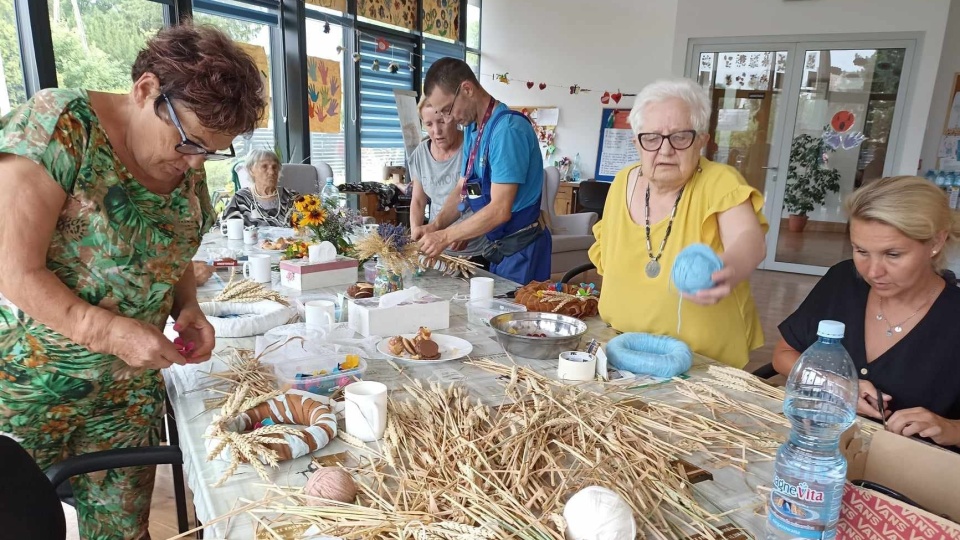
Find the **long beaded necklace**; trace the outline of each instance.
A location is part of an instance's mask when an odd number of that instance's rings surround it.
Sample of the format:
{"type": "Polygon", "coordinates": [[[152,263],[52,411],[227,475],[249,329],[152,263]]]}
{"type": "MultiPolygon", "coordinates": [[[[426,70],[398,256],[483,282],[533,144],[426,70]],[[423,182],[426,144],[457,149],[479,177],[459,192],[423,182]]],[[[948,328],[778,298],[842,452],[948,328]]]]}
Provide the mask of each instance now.
{"type": "Polygon", "coordinates": [[[937,286],[932,289],[930,294],[920,306],[911,314],[905,319],[898,324],[891,324],[890,320],[886,318],[883,312],[883,297],[879,297],[879,311],[875,318],[879,321],[883,321],[888,326],[884,334],[888,337],[892,337],[896,333],[902,333],[904,325],[920,312],[928,303],[933,298],[939,287],[937,286]]]}
{"type": "MultiPolygon", "coordinates": [[[[256,212],[264,219],[267,219],[271,216],[259,205],[259,199],[263,199],[265,200],[274,198],[271,196],[266,196],[260,195],[256,186],[254,183],[252,190],[254,204],[256,212]]],[[[280,210],[280,194],[279,189],[276,189],[276,198],[277,202],[276,209],[277,216],[279,216],[280,210]]]]}

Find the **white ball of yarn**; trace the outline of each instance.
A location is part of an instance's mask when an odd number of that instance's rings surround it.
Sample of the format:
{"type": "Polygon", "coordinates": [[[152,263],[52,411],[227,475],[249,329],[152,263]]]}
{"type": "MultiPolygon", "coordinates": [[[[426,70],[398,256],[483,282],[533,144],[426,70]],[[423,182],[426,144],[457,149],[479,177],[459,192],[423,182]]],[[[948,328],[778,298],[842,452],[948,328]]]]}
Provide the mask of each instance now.
{"type": "Polygon", "coordinates": [[[565,504],[563,515],[567,523],[566,538],[570,540],[633,540],[636,536],[636,527],[631,508],[615,491],[599,486],[589,486],[574,494],[565,504]]]}

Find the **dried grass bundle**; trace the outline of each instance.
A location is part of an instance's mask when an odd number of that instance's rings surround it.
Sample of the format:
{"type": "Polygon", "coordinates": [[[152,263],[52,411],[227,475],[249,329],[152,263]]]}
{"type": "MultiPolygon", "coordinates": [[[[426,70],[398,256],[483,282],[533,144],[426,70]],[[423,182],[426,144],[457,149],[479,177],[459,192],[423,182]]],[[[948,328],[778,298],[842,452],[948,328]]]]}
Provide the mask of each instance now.
{"type": "Polygon", "coordinates": [[[201,386],[198,390],[208,390],[222,395],[222,397],[212,398],[205,400],[205,410],[222,407],[228,396],[236,392],[239,386],[246,385],[249,389],[250,395],[264,395],[273,392],[277,389],[276,378],[271,367],[261,365],[261,357],[277,346],[268,347],[261,355],[254,355],[254,350],[231,348],[226,350],[226,357],[215,353],[216,357],[224,363],[226,367],[225,371],[205,373],[205,376],[213,380],[212,384],[201,386]]]}
{"type": "Polygon", "coordinates": [[[430,258],[421,254],[418,259],[418,265],[422,270],[434,269],[448,276],[470,278],[481,265],[464,258],[441,254],[435,258],[430,258]]]}
{"type": "Polygon", "coordinates": [[[246,279],[236,279],[237,273],[233,273],[230,280],[223,290],[212,300],[216,302],[255,302],[263,300],[271,300],[286,306],[289,306],[289,300],[281,294],[259,283],[246,279]]]}
{"type": "Polygon", "coordinates": [[[386,266],[392,273],[401,274],[406,270],[414,270],[418,265],[418,246],[410,237],[405,227],[386,224],[381,224],[376,232],[372,232],[358,240],[354,246],[359,259],[370,259],[374,257],[378,257],[378,263],[386,266]]]}

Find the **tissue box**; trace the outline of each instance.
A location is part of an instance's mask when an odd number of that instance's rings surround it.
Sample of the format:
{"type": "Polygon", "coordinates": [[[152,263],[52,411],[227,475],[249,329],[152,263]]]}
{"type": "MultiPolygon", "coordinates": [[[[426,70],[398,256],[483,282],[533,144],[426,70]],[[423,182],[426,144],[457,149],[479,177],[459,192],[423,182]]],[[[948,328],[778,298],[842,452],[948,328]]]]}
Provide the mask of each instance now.
{"type": "Polygon", "coordinates": [[[350,328],[366,337],[373,335],[388,337],[406,333],[416,333],[421,325],[435,331],[449,328],[449,301],[427,293],[418,299],[406,301],[394,306],[382,308],[379,305],[380,298],[357,299],[348,303],[348,321],[350,328]]]}
{"type": "Polygon", "coordinates": [[[348,285],[356,283],[358,276],[358,261],[347,257],[338,256],[335,260],[323,263],[312,263],[307,259],[286,260],[280,262],[281,285],[302,291],[328,287],[348,285]]]}

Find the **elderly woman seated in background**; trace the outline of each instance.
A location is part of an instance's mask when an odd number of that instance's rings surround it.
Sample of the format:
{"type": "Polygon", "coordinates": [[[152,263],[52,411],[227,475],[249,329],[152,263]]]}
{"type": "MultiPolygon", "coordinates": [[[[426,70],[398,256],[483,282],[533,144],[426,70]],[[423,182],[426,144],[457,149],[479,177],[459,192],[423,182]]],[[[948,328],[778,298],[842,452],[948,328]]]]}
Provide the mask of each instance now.
{"type": "Polygon", "coordinates": [[[788,374],[802,352],[816,340],[816,328],[821,319],[841,321],[847,326],[843,342],[860,375],[858,413],[880,420],[878,399],[883,399],[887,430],[907,436],[924,436],[943,446],[960,446],[960,364],[957,360],[960,338],[954,324],[960,319],[960,290],[952,273],[944,271],[946,247],[955,245],[960,237],[960,219],[953,213],[943,192],[930,182],[918,177],[897,177],[878,180],[854,192],[844,203],[849,217],[853,259],[838,263],[824,275],[798,309],[779,325],[782,337],[774,352],[774,366],[781,374],[788,374]]]}
{"type": "Polygon", "coordinates": [[[767,225],[762,213],[763,196],[748,184],[734,168],[709,161],[699,155],[709,139],[710,106],[703,90],[693,81],[682,79],[653,82],[641,91],[629,116],[641,162],[621,170],[614,180],[605,203],[603,220],[594,225],[595,244],[590,249],[590,258],[604,279],[599,307],[602,318],[618,331],[669,335],[685,341],[693,351],[737,368],[746,365],[749,351],[763,345],[763,335],[747,279],[765,255],[764,237],[767,225]],[[678,332],[678,294],[670,282],[670,273],[676,256],[684,247],[697,243],[704,243],[718,253],[724,267],[712,275],[715,287],[684,297],[694,303],[682,309],[682,323],[678,332]]]}
{"type": "Polygon", "coordinates": [[[280,175],[281,163],[276,153],[264,150],[253,150],[248,154],[244,165],[248,172],[253,183],[253,187],[240,189],[233,197],[223,212],[223,219],[236,218],[243,218],[246,225],[289,227],[294,200],[298,194],[291,190],[278,186],[280,175]]]}
{"type": "MultiPolygon", "coordinates": [[[[463,134],[452,119],[445,119],[424,97],[418,105],[424,127],[429,137],[421,142],[411,155],[409,162],[412,184],[412,193],[410,213],[410,227],[413,240],[419,240],[424,234],[437,230],[436,219],[447,200],[454,204],[458,198],[449,196],[457,185],[461,174],[463,134]],[[430,206],[430,215],[431,223],[424,224],[424,212],[428,202],[430,206]]],[[[448,250],[448,254],[473,260],[486,268],[490,263],[484,259],[480,255],[488,241],[482,236],[456,246],[456,251],[448,250]]],[[[474,213],[468,209],[462,212],[458,221],[462,221],[474,213]]]]}

